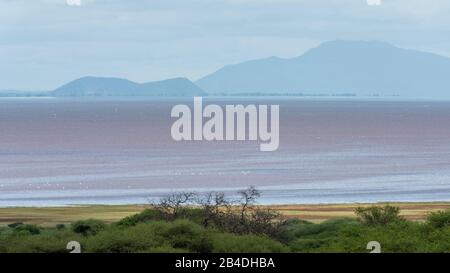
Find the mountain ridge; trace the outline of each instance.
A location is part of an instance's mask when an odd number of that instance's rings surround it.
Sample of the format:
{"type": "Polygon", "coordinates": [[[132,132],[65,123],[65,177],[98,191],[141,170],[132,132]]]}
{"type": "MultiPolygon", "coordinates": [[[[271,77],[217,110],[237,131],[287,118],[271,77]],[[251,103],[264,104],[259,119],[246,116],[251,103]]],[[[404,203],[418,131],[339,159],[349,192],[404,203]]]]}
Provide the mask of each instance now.
{"type": "Polygon", "coordinates": [[[186,78],[173,78],[160,81],[141,83],[134,82],[127,79],[108,77],[99,77],[87,76],[72,81],[50,92],[50,94],[57,97],[90,96],[190,96],[205,95],[204,91],[186,78]]]}
{"type": "Polygon", "coordinates": [[[407,97],[428,97],[439,96],[450,97],[450,79],[447,75],[450,71],[450,58],[432,53],[400,48],[385,42],[371,41],[350,41],[338,40],[323,43],[317,47],[311,49],[297,57],[285,59],[275,57],[253,60],[226,66],[194,82],[209,94],[263,93],[280,94],[298,93],[319,94],[353,93],[360,96],[376,94],[387,96],[397,95],[407,97]]]}

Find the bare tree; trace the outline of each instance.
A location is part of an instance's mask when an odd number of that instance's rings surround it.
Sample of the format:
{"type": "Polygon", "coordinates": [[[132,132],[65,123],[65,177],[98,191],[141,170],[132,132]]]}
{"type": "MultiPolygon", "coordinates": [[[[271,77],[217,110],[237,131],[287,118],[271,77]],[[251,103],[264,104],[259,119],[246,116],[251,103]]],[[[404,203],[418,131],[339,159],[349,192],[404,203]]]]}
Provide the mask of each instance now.
{"type": "Polygon", "coordinates": [[[249,228],[253,233],[262,234],[266,234],[270,236],[276,236],[279,227],[285,222],[281,220],[283,216],[278,212],[272,209],[268,208],[257,208],[252,212],[250,221],[249,222],[250,227],[249,228]]]}
{"type": "Polygon", "coordinates": [[[237,193],[241,196],[240,201],[241,209],[240,211],[241,221],[245,221],[248,210],[252,208],[256,201],[260,196],[261,195],[259,191],[253,186],[250,186],[250,187],[237,193]]]}
{"type": "Polygon", "coordinates": [[[224,192],[210,192],[203,195],[198,195],[192,192],[184,192],[172,194],[160,199],[158,203],[153,205],[153,208],[159,212],[163,219],[172,220],[179,218],[188,218],[201,224],[205,227],[213,226],[221,230],[238,234],[266,234],[273,237],[277,237],[280,233],[280,227],[284,222],[279,213],[269,208],[255,206],[257,200],[261,194],[255,187],[252,186],[244,190],[238,191],[239,199],[233,200],[227,198],[224,192]]]}
{"type": "Polygon", "coordinates": [[[186,206],[190,204],[194,201],[196,194],[192,192],[182,192],[180,193],[175,193],[162,198],[160,200],[154,207],[168,216],[175,218],[179,216],[181,212],[185,210],[186,206]]]}
{"type": "Polygon", "coordinates": [[[211,192],[198,199],[198,203],[204,211],[205,217],[202,224],[206,227],[213,221],[217,222],[223,216],[230,211],[231,203],[227,199],[223,192],[211,192]]]}

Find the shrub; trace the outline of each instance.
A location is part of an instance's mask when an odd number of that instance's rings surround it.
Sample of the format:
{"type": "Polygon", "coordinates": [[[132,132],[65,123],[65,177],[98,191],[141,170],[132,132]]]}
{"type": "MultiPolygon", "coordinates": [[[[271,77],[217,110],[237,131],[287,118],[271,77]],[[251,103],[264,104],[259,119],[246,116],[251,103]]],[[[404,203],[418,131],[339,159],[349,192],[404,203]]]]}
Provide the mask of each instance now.
{"type": "Polygon", "coordinates": [[[307,221],[296,219],[289,219],[284,222],[279,228],[279,232],[280,234],[277,239],[283,243],[287,243],[296,239],[297,238],[296,234],[295,234],[298,229],[305,225],[313,225],[313,223],[307,221]]]}
{"type": "Polygon", "coordinates": [[[86,242],[86,252],[103,253],[128,253],[137,252],[145,250],[147,241],[142,238],[137,234],[133,235],[122,230],[112,229],[108,230],[100,233],[95,236],[91,236],[86,242]]]}
{"type": "Polygon", "coordinates": [[[154,249],[159,248],[166,248],[171,249],[172,247],[162,235],[163,232],[168,229],[171,223],[159,221],[154,221],[147,223],[141,223],[131,227],[123,227],[113,226],[98,233],[98,235],[86,237],[85,244],[85,248],[87,252],[102,253],[130,253],[153,252],[154,249]]]}
{"type": "Polygon", "coordinates": [[[36,225],[22,224],[23,225],[19,225],[14,228],[13,234],[20,235],[36,235],[41,233],[41,229],[37,226],[36,225]]]}
{"type": "Polygon", "coordinates": [[[383,207],[377,206],[368,207],[366,208],[362,207],[358,207],[355,211],[356,215],[357,215],[360,222],[366,225],[386,225],[398,221],[403,220],[399,215],[400,210],[398,207],[394,207],[389,205],[383,207]]]}
{"type": "Polygon", "coordinates": [[[218,233],[213,236],[213,248],[215,253],[276,253],[287,252],[290,250],[281,243],[271,239],[265,236],[247,235],[243,235],[225,234],[218,233]]]}
{"type": "Polygon", "coordinates": [[[65,224],[58,224],[55,226],[57,230],[61,230],[65,229],[65,224]]]}
{"type": "Polygon", "coordinates": [[[340,231],[350,226],[361,225],[356,220],[348,218],[337,218],[339,219],[328,220],[318,224],[314,224],[303,221],[292,221],[287,228],[287,232],[289,240],[286,242],[294,252],[317,252],[319,248],[327,247],[332,239],[336,238],[340,231]]]}
{"type": "Polygon", "coordinates": [[[21,225],[23,225],[23,222],[14,222],[16,223],[9,224],[8,227],[13,228],[13,229],[21,225]]]}
{"type": "Polygon", "coordinates": [[[398,221],[384,225],[351,225],[344,228],[326,244],[315,250],[317,252],[340,252],[351,253],[358,252],[367,253],[371,250],[366,249],[367,243],[371,241],[378,241],[381,245],[381,251],[384,253],[403,253],[426,252],[431,251],[427,246],[438,244],[439,240],[431,239],[429,232],[425,229],[423,224],[414,222],[402,221],[398,221]]]}
{"type": "Polygon", "coordinates": [[[160,210],[152,209],[146,209],[140,213],[124,218],[118,222],[117,223],[118,226],[127,227],[134,226],[140,223],[143,223],[151,221],[159,221],[164,219],[164,215],[163,214],[160,210]]]}
{"type": "Polygon", "coordinates": [[[197,224],[186,220],[179,220],[172,223],[170,227],[162,233],[168,242],[169,241],[173,248],[178,248],[187,249],[193,252],[197,252],[206,253],[211,252],[213,245],[211,239],[208,237],[209,233],[208,231],[197,224]]]}
{"type": "Polygon", "coordinates": [[[178,220],[173,222],[161,221],[154,221],[147,223],[143,223],[130,227],[112,227],[100,232],[96,236],[91,236],[86,239],[86,251],[90,252],[105,253],[124,253],[147,252],[162,252],[166,250],[169,252],[196,252],[207,253],[212,251],[213,244],[210,235],[213,231],[207,230],[196,224],[187,220],[178,220]]]}
{"type": "Polygon", "coordinates": [[[295,252],[313,252],[320,248],[325,246],[329,243],[331,239],[321,239],[315,238],[307,239],[309,238],[303,239],[302,240],[301,238],[296,240],[290,244],[291,250],[295,252]]]}
{"type": "Polygon", "coordinates": [[[13,234],[8,236],[4,236],[0,237],[0,252],[13,253],[67,253],[68,251],[66,248],[67,243],[73,240],[80,241],[80,238],[69,231],[60,232],[53,230],[45,230],[39,234],[31,236],[17,236],[13,234]]]}
{"type": "Polygon", "coordinates": [[[447,211],[441,211],[430,213],[427,219],[428,221],[433,227],[438,228],[449,227],[450,225],[450,210],[445,210],[447,211]]]}
{"type": "Polygon", "coordinates": [[[290,227],[290,232],[294,234],[295,237],[303,237],[301,238],[310,237],[315,237],[313,238],[322,237],[328,237],[335,236],[339,230],[349,225],[353,225],[358,222],[354,220],[349,218],[340,218],[336,219],[328,220],[318,224],[306,223],[301,222],[298,224],[290,227]]]}
{"type": "Polygon", "coordinates": [[[105,228],[106,227],[105,223],[99,220],[91,219],[87,220],[81,220],[76,222],[72,224],[72,231],[78,234],[81,234],[86,236],[89,235],[94,235],[105,228]]]}

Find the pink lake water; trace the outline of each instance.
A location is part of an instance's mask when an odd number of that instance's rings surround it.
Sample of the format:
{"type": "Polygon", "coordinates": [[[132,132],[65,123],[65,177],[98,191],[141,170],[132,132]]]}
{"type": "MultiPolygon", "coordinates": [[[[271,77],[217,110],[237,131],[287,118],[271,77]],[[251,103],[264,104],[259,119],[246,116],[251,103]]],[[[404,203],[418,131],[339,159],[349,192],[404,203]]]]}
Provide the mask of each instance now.
{"type": "Polygon", "coordinates": [[[192,99],[86,99],[0,99],[0,206],[47,206],[81,204],[127,204],[146,203],[150,200],[175,191],[224,191],[231,194],[252,184],[262,191],[261,203],[272,204],[303,203],[334,203],[392,201],[450,201],[450,102],[323,99],[291,98],[218,98],[204,99],[204,103],[231,104],[280,104],[280,148],[274,152],[260,152],[258,142],[174,142],[169,131],[174,120],[170,116],[171,107],[179,103],[192,105],[192,99]]]}

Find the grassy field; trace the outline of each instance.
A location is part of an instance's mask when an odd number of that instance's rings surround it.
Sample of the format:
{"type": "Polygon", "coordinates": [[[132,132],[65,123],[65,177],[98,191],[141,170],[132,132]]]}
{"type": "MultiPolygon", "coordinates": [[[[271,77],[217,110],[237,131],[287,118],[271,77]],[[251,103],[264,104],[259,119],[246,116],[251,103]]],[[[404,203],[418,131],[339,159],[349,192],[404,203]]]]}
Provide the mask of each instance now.
{"type": "MultiPolygon", "coordinates": [[[[270,207],[280,212],[285,216],[289,218],[294,218],[306,220],[317,223],[322,222],[326,220],[343,217],[356,217],[354,211],[358,207],[367,207],[375,204],[328,204],[326,205],[288,205],[272,206],[270,207]]],[[[450,202],[437,202],[435,203],[390,203],[388,204],[400,208],[401,214],[405,219],[415,221],[424,220],[430,212],[434,212],[440,210],[450,209],[450,202]]],[[[388,203],[379,203],[375,205],[385,205],[388,203]]]]}
{"type": "Polygon", "coordinates": [[[66,207],[32,208],[24,208],[20,207],[14,208],[0,208],[0,226],[4,226],[12,223],[19,222],[30,224],[36,224],[42,226],[53,226],[60,223],[67,224],[79,220],[95,218],[109,223],[117,221],[127,216],[139,213],[140,212],[145,209],[145,206],[132,205],[110,206],[99,206],[80,206],[66,207]]]}
{"type": "MultiPolygon", "coordinates": [[[[93,218],[101,220],[109,223],[117,221],[127,216],[139,213],[147,207],[143,205],[121,205],[119,206],[83,206],[65,207],[43,208],[0,208],[0,226],[4,226],[16,222],[20,222],[45,226],[53,226],[60,223],[67,224],[79,220],[93,218]]],[[[355,217],[354,209],[359,206],[371,206],[367,204],[331,204],[327,205],[278,205],[269,207],[282,213],[285,217],[302,219],[317,223],[336,218],[345,217],[355,217]]],[[[441,210],[450,209],[450,203],[437,202],[435,203],[390,203],[390,205],[400,207],[402,216],[409,220],[423,220],[431,212],[441,210]]]]}

